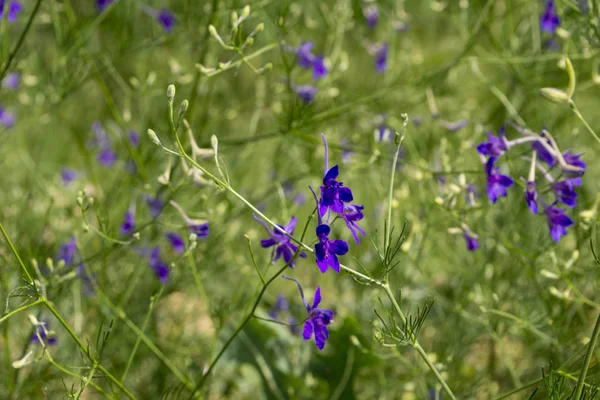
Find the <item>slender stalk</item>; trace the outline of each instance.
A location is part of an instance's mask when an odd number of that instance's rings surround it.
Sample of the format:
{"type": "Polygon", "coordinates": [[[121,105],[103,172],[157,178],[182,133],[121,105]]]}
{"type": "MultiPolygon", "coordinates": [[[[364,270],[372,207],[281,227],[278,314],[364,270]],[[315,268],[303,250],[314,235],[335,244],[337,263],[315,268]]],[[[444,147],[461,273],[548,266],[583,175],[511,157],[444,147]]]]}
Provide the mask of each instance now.
{"type": "Polygon", "coordinates": [[[569,104],[572,110],[577,117],[584,125],[588,131],[594,138],[599,144],[600,142],[600,138],[592,128],[587,122],[581,113],[573,100],[570,100],[569,104]]]}
{"type": "Polygon", "coordinates": [[[27,277],[30,283],[35,287],[35,283],[33,279],[20,257],[8,235],[3,226],[1,222],[0,225],[0,230],[6,241],[12,253],[19,263],[23,271],[27,277]]]}
{"type": "MultiPolygon", "coordinates": [[[[384,248],[386,251],[389,246],[391,239],[390,237],[391,233],[391,228],[393,193],[395,174],[399,154],[403,142],[404,136],[395,139],[397,144],[394,156],[392,163],[392,167],[389,186],[388,193],[388,207],[387,214],[386,229],[384,237],[384,248]]],[[[403,133],[406,128],[407,116],[403,128],[403,133]]],[[[387,281],[387,273],[385,278],[387,281]]]]}
{"type": "Polygon", "coordinates": [[[26,310],[32,307],[42,303],[44,302],[44,299],[40,298],[34,302],[23,306],[16,309],[11,312],[8,313],[1,318],[0,319],[0,324],[12,316],[18,313],[26,310]]]}
{"type": "MultiPolygon", "coordinates": [[[[84,378],[83,376],[76,374],[65,368],[53,360],[49,353],[46,353],[44,357],[45,360],[65,374],[82,381],[84,378]]],[[[103,389],[91,381],[88,381],[90,386],[96,390],[106,398],[109,399],[114,399],[114,397],[105,392],[103,389]]]]}
{"type": "Polygon", "coordinates": [[[593,357],[594,349],[600,335],[600,314],[599,314],[596,321],[592,334],[588,347],[584,362],[582,371],[581,371],[577,385],[575,394],[574,399],[579,400],[581,397],[584,388],[586,375],[592,358],[593,357]]]}

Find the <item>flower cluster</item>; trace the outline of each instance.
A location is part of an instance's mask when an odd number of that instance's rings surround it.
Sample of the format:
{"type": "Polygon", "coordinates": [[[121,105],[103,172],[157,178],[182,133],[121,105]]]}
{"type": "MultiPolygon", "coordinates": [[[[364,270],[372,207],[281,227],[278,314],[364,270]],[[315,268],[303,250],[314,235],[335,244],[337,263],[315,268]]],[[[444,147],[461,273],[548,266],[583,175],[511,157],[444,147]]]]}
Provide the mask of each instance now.
{"type": "Polygon", "coordinates": [[[21,3],[16,0],[11,0],[6,6],[6,0],[0,0],[0,19],[4,18],[3,17],[3,13],[6,7],[7,13],[7,20],[12,23],[16,22],[17,17],[19,13],[23,12],[23,7],[21,3]]]}
{"type": "Polygon", "coordinates": [[[582,154],[573,154],[569,151],[561,152],[548,132],[544,130],[541,135],[516,126],[514,127],[524,136],[511,141],[506,138],[504,126],[500,131],[498,137],[488,132],[488,141],[477,145],[477,151],[485,165],[485,171],[487,178],[487,191],[488,197],[492,203],[496,203],[500,197],[506,197],[509,189],[514,185],[513,178],[500,173],[500,169],[496,165],[498,159],[515,146],[527,143],[531,145],[532,152],[528,179],[526,180],[524,197],[529,210],[534,214],[538,214],[538,204],[542,205],[552,238],[555,242],[559,242],[561,237],[566,235],[566,229],[575,223],[556,205],[561,203],[567,207],[572,208],[576,205],[577,193],[574,189],[582,185],[581,176],[585,173],[586,164],[580,159],[582,154]],[[536,171],[540,171],[543,178],[549,184],[549,188],[544,194],[554,195],[552,202],[546,202],[537,194],[536,171]]]}
{"type": "MultiPolygon", "coordinates": [[[[314,44],[311,42],[302,42],[297,48],[288,49],[296,55],[298,67],[307,70],[312,70],[312,77],[315,82],[326,77],[328,73],[327,67],[325,65],[324,59],[323,55],[314,55],[312,51],[314,44]]],[[[312,102],[318,91],[317,87],[310,85],[291,85],[298,97],[302,100],[304,104],[308,104],[312,102]]]]}

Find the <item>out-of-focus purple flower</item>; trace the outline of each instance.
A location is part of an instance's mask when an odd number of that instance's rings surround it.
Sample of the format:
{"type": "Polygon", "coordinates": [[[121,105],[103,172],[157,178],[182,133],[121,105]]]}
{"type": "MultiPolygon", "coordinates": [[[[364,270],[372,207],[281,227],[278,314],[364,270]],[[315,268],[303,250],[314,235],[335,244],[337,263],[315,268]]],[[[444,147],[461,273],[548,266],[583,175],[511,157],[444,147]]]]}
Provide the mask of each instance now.
{"type": "Polygon", "coordinates": [[[356,224],[365,217],[362,211],[364,208],[364,206],[354,205],[345,205],[344,212],[342,215],[342,219],[345,221],[346,225],[351,232],[357,244],[360,244],[358,234],[359,233],[363,236],[367,236],[363,229],[356,224]]]}
{"type": "Polygon", "coordinates": [[[526,185],[525,198],[528,207],[533,214],[537,214],[538,212],[537,196],[536,186],[535,182],[531,181],[528,181],[526,185]]]}
{"type": "Polygon", "coordinates": [[[138,133],[134,131],[129,131],[128,134],[128,138],[133,148],[137,148],[139,146],[140,138],[138,133]]]}
{"type": "Polygon", "coordinates": [[[49,337],[50,330],[48,330],[49,322],[44,320],[45,321],[39,321],[39,325],[36,325],[37,335],[35,331],[30,338],[30,342],[35,344],[40,343],[40,339],[47,345],[55,345],[57,341],[55,336],[49,337]]]}
{"type": "Polygon", "coordinates": [[[461,130],[468,125],[469,121],[467,120],[460,120],[455,122],[443,120],[444,119],[437,119],[438,123],[444,128],[449,131],[453,133],[455,133],[461,130]]]}
{"type": "Polygon", "coordinates": [[[167,33],[171,32],[177,22],[177,21],[172,13],[167,10],[163,8],[156,14],[156,18],[163,28],[167,33]]]}
{"type": "Polygon", "coordinates": [[[187,215],[179,205],[173,201],[171,201],[170,204],[177,209],[180,214],[184,220],[187,227],[189,231],[196,234],[198,238],[202,239],[206,238],[209,234],[209,222],[202,220],[189,218],[187,215]]]}
{"type": "Polygon", "coordinates": [[[315,244],[314,249],[315,249],[316,263],[321,272],[324,273],[330,268],[338,274],[340,271],[340,263],[338,257],[344,255],[348,252],[348,244],[342,240],[329,240],[330,227],[325,224],[321,224],[316,229],[316,233],[319,243],[315,244]]]}
{"type": "Polygon", "coordinates": [[[416,127],[418,127],[422,124],[423,120],[421,117],[415,117],[411,118],[411,120],[416,127]]]}
{"type": "Polygon", "coordinates": [[[135,212],[133,208],[130,208],[125,214],[123,223],[121,226],[121,230],[120,230],[122,235],[128,235],[132,233],[135,229],[135,212]]]}
{"type": "Polygon", "coordinates": [[[182,254],[185,250],[185,244],[184,240],[182,236],[174,232],[170,232],[166,234],[165,235],[172,247],[176,254],[182,254]]]}
{"type": "Polygon", "coordinates": [[[98,153],[97,157],[97,161],[102,165],[107,168],[113,165],[116,161],[117,160],[117,156],[115,152],[110,148],[105,148],[98,153]]]}
{"type": "Polygon", "coordinates": [[[288,308],[288,303],[286,297],[282,294],[281,293],[277,295],[276,301],[272,308],[271,309],[268,314],[272,319],[277,319],[280,313],[282,313],[287,312],[288,308]]]}
{"type": "Polygon", "coordinates": [[[580,168],[580,171],[563,171],[566,176],[573,177],[578,177],[582,176],[585,172],[586,166],[585,162],[581,161],[580,159],[583,154],[571,154],[569,150],[563,154],[564,161],[569,165],[580,168]]]}
{"type": "Polygon", "coordinates": [[[20,82],[20,75],[17,71],[8,75],[3,79],[2,83],[2,87],[12,90],[17,90],[19,86],[20,82]]]}
{"type": "Polygon", "coordinates": [[[555,34],[557,28],[560,24],[560,19],[556,12],[556,7],[553,0],[547,0],[545,10],[540,19],[540,29],[545,32],[547,32],[551,34],[555,34]]]}
{"type": "Polygon", "coordinates": [[[63,168],[61,171],[61,177],[63,184],[63,185],[68,186],[78,177],[78,172],[72,169],[67,168],[63,168]]]}
{"type": "Polygon", "coordinates": [[[322,56],[316,56],[313,62],[312,69],[312,76],[314,81],[317,81],[326,77],[328,72],[324,62],[324,57],[322,56]]]}
{"type": "Polygon", "coordinates": [[[312,102],[318,90],[316,87],[308,85],[304,85],[302,86],[294,86],[294,89],[296,93],[302,101],[306,104],[308,104],[312,102]]]}
{"type": "Polygon", "coordinates": [[[555,195],[557,200],[569,207],[575,207],[576,205],[577,194],[575,191],[575,187],[581,186],[581,178],[569,178],[564,180],[555,182],[550,186],[555,195]]]}
{"type": "Polygon", "coordinates": [[[1,106],[0,107],[0,125],[4,126],[7,129],[11,128],[14,126],[15,122],[15,118],[13,113],[6,110],[1,106]]]}
{"type": "MultiPolygon", "coordinates": [[[[555,160],[551,153],[538,141],[532,142],[532,147],[536,152],[539,159],[543,161],[551,167],[555,164],[555,160]]],[[[546,135],[542,132],[541,136],[546,139],[546,143],[550,146],[552,146],[550,140],[546,138],[546,135]]]]}
{"type": "Polygon", "coordinates": [[[388,43],[383,43],[377,47],[374,53],[375,66],[376,72],[382,73],[387,70],[388,54],[388,43]]]}
{"type": "Polygon", "coordinates": [[[161,260],[160,255],[160,250],[158,246],[155,246],[152,250],[148,258],[148,264],[152,269],[155,275],[160,281],[163,284],[165,284],[167,280],[170,271],[168,266],[165,262],[161,260]]]}
{"type": "Polygon", "coordinates": [[[487,177],[487,191],[488,197],[492,203],[495,203],[499,197],[507,196],[507,188],[513,186],[514,182],[510,177],[500,174],[498,168],[493,166],[495,159],[494,157],[490,157],[486,164],[485,170],[487,177]]]}
{"type": "Polygon", "coordinates": [[[568,226],[569,227],[575,224],[569,217],[564,214],[565,210],[555,207],[556,202],[544,209],[545,216],[546,214],[549,229],[553,240],[558,243],[561,237],[566,235],[568,226]]]}
{"type": "MultiPolygon", "coordinates": [[[[19,1],[15,0],[11,0],[7,7],[7,20],[12,23],[16,22],[17,17],[19,13],[23,11],[23,7],[19,1]]],[[[0,0],[0,19],[2,19],[5,6],[5,0],[0,0]]]]}
{"type": "Polygon", "coordinates": [[[340,145],[342,149],[342,161],[344,164],[348,164],[352,161],[353,151],[347,146],[351,143],[346,139],[345,138],[340,141],[340,145]]]}
{"type": "Polygon", "coordinates": [[[435,389],[430,389],[429,392],[429,400],[442,400],[442,394],[435,389]]]}
{"type": "Polygon", "coordinates": [[[375,140],[378,142],[390,141],[392,138],[393,134],[391,129],[384,125],[380,125],[375,131],[375,140]]]}
{"type": "Polygon", "coordinates": [[[64,261],[66,267],[74,263],[74,259],[77,252],[77,243],[74,235],[68,242],[60,246],[60,248],[56,258],[56,262],[64,261]]]}
{"type": "Polygon", "coordinates": [[[375,28],[378,22],[379,18],[379,11],[377,6],[375,5],[371,5],[373,6],[366,7],[363,11],[364,16],[366,20],[367,26],[371,29],[375,28]]]}
{"type": "MultiPolygon", "coordinates": [[[[298,247],[291,240],[288,236],[276,229],[270,230],[266,223],[261,220],[257,217],[253,216],[255,220],[262,225],[270,236],[270,238],[261,240],[261,245],[263,248],[267,248],[275,246],[274,251],[275,254],[273,259],[273,263],[277,262],[282,256],[285,263],[290,263],[288,267],[293,268],[296,260],[292,261],[294,254],[298,251],[298,247]]],[[[293,216],[287,226],[277,225],[289,235],[292,236],[294,232],[297,222],[297,218],[293,216]]],[[[302,252],[298,256],[305,258],[306,254],[302,252]]]]}
{"type": "Polygon", "coordinates": [[[503,126],[499,132],[499,136],[497,137],[491,133],[487,131],[488,142],[484,142],[478,145],[477,148],[478,153],[482,155],[497,158],[503,154],[507,149],[506,141],[505,136],[505,127],[503,126]]]}
{"type": "Polygon", "coordinates": [[[300,331],[299,329],[298,322],[295,317],[291,317],[288,319],[289,329],[290,333],[295,336],[296,336],[300,335],[300,331]]]}
{"type": "Polygon", "coordinates": [[[96,4],[99,11],[102,11],[111,4],[114,0],[96,0],[96,4]]]}
{"type": "Polygon", "coordinates": [[[302,206],[306,201],[306,196],[302,193],[298,193],[294,198],[293,203],[298,206],[302,206]]]}
{"type": "Polygon", "coordinates": [[[313,46],[314,46],[312,42],[302,42],[297,49],[292,50],[296,55],[299,66],[304,69],[308,69],[311,68],[313,73],[313,79],[316,81],[326,77],[328,72],[324,62],[323,56],[315,56],[312,52],[313,46]]]}
{"type": "Polygon", "coordinates": [[[102,126],[99,122],[94,122],[92,125],[92,130],[95,136],[92,140],[89,141],[88,146],[98,149],[97,160],[100,164],[107,168],[111,166],[115,163],[117,159],[117,155],[112,149],[109,136],[105,131],[102,126]]]}
{"type": "Polygon", "coordinates": [[[479,243],[477,239],[477,236],[475,235],[471,232],[467,230],[463,230],[463,236],[465,240],[468,252],[472,252],[480,247],[479,243]]]}
{"type": "Polygon", "coordinates": [[[146,196],[146,203],[150,210],[150,211],[152,218],[156,218],[160,213],[164,207],[164,203],[158,198],[156,197],[146,196]]]}
{"type": "Polygon", "coordinates": [[[333,322],[333,317],[336,313],[334,311],[317,308],[321,301],[321,292],[320,287],[317,287],[312,306],[308,304],[304,297],[303,291],[301,286],[297,280],[286,276],[281,276],[285,279],[295,282],[298,286],[303,303],[304,304],[308,314],[308,320],[305,322],[303,332],[303,339],[306,341],[310,340],[314,335],[315,344],[319,350],[323,349],[326,341],[329,337],[327,326],[333,322]]]}
{"type": "Polygon", "coordinates": [[[91,272],[87,271],[85,266],[83,263],[78,266],[78,275],[83,283],[82,292],[84,295],[89,296],[95,295],[95,291],[94,284],[95,277],[91,272]]]}

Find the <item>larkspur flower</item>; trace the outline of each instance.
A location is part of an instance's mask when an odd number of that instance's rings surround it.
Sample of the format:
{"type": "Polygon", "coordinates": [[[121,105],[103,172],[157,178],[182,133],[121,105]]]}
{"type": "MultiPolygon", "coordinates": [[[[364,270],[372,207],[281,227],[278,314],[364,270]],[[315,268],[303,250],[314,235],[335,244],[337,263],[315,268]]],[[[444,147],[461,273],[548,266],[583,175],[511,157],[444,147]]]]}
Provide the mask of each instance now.
{"type": "Polygon", "coordinates": [[[572,154],[569,150],[563,154],[564,161],[569,165],[580,168],[580,171],[563,171],[566,176],[573,177],[579,177],[585,174],[586,165],[585,162],[581,161],[580,159],[583,154],[572,154]]]}
{"type": "Polygon", "coordinates": [[[114,0],[96,0],[96,5],[99,11],[102,11],[111,4],[114,0]]]}
{"type": "Polygon", "coordinates": [[[488,142],[483,142],[477,146],[477,152],[482,155],[497,158],[503,154],[507,150],[507,146],[505,136],[505,127],[503,126],[499,132],[499,136],[497,137],[491,133],[487,131],[488,142]]]}
{"type": "Polygon", "coordinates": [[[157,13],[156,14],[156,19],[160,24],[163,28],[165,32],[170,33],[173,29],[177,21],[172,13],[167,10],[163,8],[157,13]]]}
{"type": "Polygon", "coordinates": [[[18,14],[22,12],[23,7],[19,1],[15,0],[11,0],[8,4],[8,6],[5,5],[6,0],[0,0],[0,19],[4,18],[3,17],[4,8],[6,7],[7,11],[7,20],[12,23],[16,22],[18,14]]]}
{"type": "Polygon", "coordinates": [[[388,43],[384,43],[379,45],[374,52],[374,58],[375,68],[377,72],[382,73],[387,70],[388,54],[388,43]]]}
{"type": "Polygon", "coordinates": [[[98,149],[97,160],[100,164],[107,168],[111,166],[116,162],[117,158],[117,154],[113,150],[111,144],[110,139],[108,135],[99,122],[94,122],[92,125],[92,130],[94,133],[95,137],[87,143],[89,147],[98,149]]]}
{"type": "Polygon", "coordinates": [[[64,261],[65,265],[68,266],[73,264],[77,251],[77,243],[74,235],[68,242],[60,246],[59,252],[56,257],[56,262],[64,261]]]}
{"type": "Polygon", "coordinates": [[[303,69],[312,69],[313,80],[317,81],[318,80],[326,77],[328,72],[324,62],[323,56],[316,56],[311,52],[314,46],[312,42],[302,42],[297,49],[292,50],[296,54],[298,65],[303,69]]]}
{"type": "Polygon", "coordinates": [[[134,131],[129,131],[128,134],[128,138],[133,148],[137,148],[138,147],[140,142],[140,138],[138,133],[134,131]]]}
{"type": "Polygon", "coordinates": [[[463,230],[463,239],[464,237],[466,244],[468,252],[472,252],[480,247],[479,243],[477,239],[477,236],[471,232],[467,230],[463,230]]]}
{"type": "Polygon", "coordinates": [[[547,218],[548,226],[553,240],[558,243],[561,237],[566,235],[567,232],[566,229],[574,224],[573,220],[564,214],[565,210],[555,207],[556,202],[551,205],[547,206],[544,211],[547,218]]]}
{"type": "Polygon", "coordinates": [[[540,19],[540,28],[542,31],[547,32],[553,35],[560,24],[560,19],[556,12],[556,7],[553,0],[548,0],[543,14],[540,19]]]}
{"type": "Polygon", "coordinates": [[[370,29],[374,29],[376,26],[378,22],[379,18],[379,11],[376,5],[371,5],[373,6],[366,7],[363,11],[363,12],[367,25],[370,29]]]}
{"type": "Polygon", "coordinates": [[[292,335],[296,336],[300,335],[300,331],[299,329],[298,322],[295,317],[290,317],[288,320],[289,327],[288,325],[289,330],[292,335]]]}
{"type": "Polygon", "coordinates": [[[160,213],[164,207],[164,204],[158,197],[146,196],[146,204],[150,210],[150,211],[152,218],[156,218],[160,213]]]}
{"type": "Polygon", "coordinates": [[[364,208],[364,206],[354,205],[345,205],[344,209],[344,213],[342,215],[342,219],[345,221],[346,225],[351,232],[357,244],[361,243],[359,242],[358,232],[363,236],[367,236],[363,229],[358,226],[357,222],[363,219],[364,215],[362,211],[364,208]]]}
{"type": "Polygon", "coordinates": [[[324,57],[322,56],[316,56],[313,62],[312,67],[312,76],[314,81],[317,81],[326,77],[328,72],[324,62],[324,57]]]}
{"type": "Polygon", "coordinates": [[[14,91],[18,89],[20,82],[20,75],[17,71],[8,75],[3,79],[2,83],[2,87],[9,89],[14,91]]]}
{"type": "Polygon", "coordinates": [[[61,179],[63,183],[64,186],[69,186],[73,181],[77,179],[78,175],[79,175],[78,172],[72,169],[67,168],[63,168],[61,171],[61,179]]]}
{"type": "Polygon", "coordinates": [[[182,254],[185,250],[185,244],[184,240],[182,236],[174,232],[169,232],[165,234],[165,235],[167,239],[171,245],[173,249],[176,254],[182,254]]]}
{"type": "Polygon", "coordinates": [[[104,149],[103,149],[98,153],[97,157],[97,161],[102,165],[107,168],[111,166],[116,162],[117,158],[117,156],[115,152],[109,147],[104,149]]]}
{"type": "Polygon", "coordinates": [[[338,257],[344,255],[348,252],[348,244],[343,240],[329,240],[330,227],[325,224],[321,224],[316,229],[316,235],[319,241],[320,242],[314,245],[316,259],[316,263],[320,271],[324,273],[330,268],[337,273],[340,273],[340,263],[338,257]]]}
{"type": "Polygon", "coordinates": [[[390,141],[393,137],[393,133],[391,129],[384,125],[381,125],[374,131],[375,139],[378,142],[390,141]]]}
{"type": "Polygon", "coordinates": [[[555,182],[551,185],[551,189],[554,193],[558,201],[562,203],[571,208],[576,206],[577,193],[575,191],[575,187],[581,186],[581,178],[568,178],[563,180],[555,182]]]}
{"type": "Polygon", "coordinates": [[[290,280],[296,283],[300,292],[301,297],[308,314],[308,320],[304,323],[303,334],[303,339],[306,341],[310,340],[314,335],[315,344],[320,351],[324,348],[326,342],[329,337],[327,326],[333,322],[333,317],[336,313],[334,311],[317,308],[321,301],[321,292],[320,287],[317,287],[312,306],[306,302],[302,288],[298,281],[292,278],[285,276],[281,276],[285,279],[290,280]]]}
{"type": "Polygon", "coordinates": [[[534,214],[538,214],[538,208],[537,197],[538,197],[536,189],[536,185],[534,181],[528,181],[526,185],[525,195],[525,199],[528,207],[530,211],[534,214]]]}
{"type": "Polygon", "coordinates": [[[133,207],[129,207],[131,208],[125,213],[123,222],[120,229],[121,235],[128,235],[132,233],[135,229],[135,211],[133,207]]]}
{"type": "MultiPolygon", "coordinates": [[[[298,246],[294,244],[288,236],[276,229],[270,230],[266,223],[261,220],[258,217],[254,216],[252,217],[263,226],[271,238],[261,240],[261,247],[266,248],[275,247],[273,251],[274,251],[273,263],[277,262],[282,256],[285,263],[290,263],[289,267],[293,268],[296,260],[292,261],[294,255],[298,250],[298,246]]],[[[287,226],[277,225],[289,235],[292,236],[294,232],[297,222],[297,217],[292,217],[287,226]]],[[[306,254],[302,252],[298,256],[305,258],[306,254]]]]}
{"type": "Polygon", "coordinates": [[[164,285],[166,282],[170,271],[168,265],[161,259],[160,254],[160,250],[158,246],[157,246],[152,249],[148,258],[148,263],[155,275],[160,281],[164,285]]]}
{"type": "Polygon", "coordinates": [[[35,344],[40,343],[40,339],[47,345],[55,345],[57,341],[54,335],[50,336],[50,332],[48,329],[49,324],[48,321],[39,321],[39,325],[38,325],[33,329],[37,330],[37,335],[35,331],[31,336],[30,342],[35,344]]]}
{"type": "MultiPolygon", "coordinates": [[[[532,147],[536,152],[538,158],[546,163],[550,167],[554,166],[555,160],[552,154],[548,151],[544,145],[537,141],[532,142],[532,147]]],[[[547,139],[545,134],[542,131],[541,135],[549,146],[552,146],[551,141],[547,139]]]]}
{"type": "Polygon", "coordinates": [[[488,197],[492,203],[495,203],[499,197],[507,196],[507,188],[513,186],[514,182],[510,177],[500,174],[498,168],[493,166],[495,161],[494,156],[488,159],[485,167],[485,171],[487,176],[487,191],[488,197]]]}
{"type": "Polygon", "coordinates": [[[320,187],[321,191],[321,198],[319,202],[319,214],[321,217],[325,215],[329,209],[341,215],[344,211],[344,203],[352,203],[353,197],[351,189],[343,186],[343,182],[339,182],[336,180],[339,174],[339,169],[337,165],[334,165],[325,175],[323,179],[323,186],[320,187]]]}
{"type": "Polygon", "coordinates": [[[0,125],[7,129],[11,128],[14,126],[15,122],[15,117],[13,113],[6,110],[0,106],[0,125]]]}
{"type": "Polygon", "coordinates": [[[314,99],[318,90],[316,87],[308,85],[304,85],[302,86],[294,86],[294,89],[299,98],[307,105],[307,104],[311,103],[314,99]]]}
{"type": "Polygon", "coordinates": [[[278,318],[280,313],[282,313],[287,312],[288,308],[288,303],[286,298],[282,293],[278,294],[275,302],[268,314],[270,318],[274,319],[278,318]]]}
{"type": "Polygon", "coordinates": [[[178,204],[171,200],[170,203],[173,207],[175,207],[182,217],[189,231],[195,233],[199,239],[203,239],[209,236],[209,224],[206,220],[195,219],[189,218],[183,210],[178,204]]]}

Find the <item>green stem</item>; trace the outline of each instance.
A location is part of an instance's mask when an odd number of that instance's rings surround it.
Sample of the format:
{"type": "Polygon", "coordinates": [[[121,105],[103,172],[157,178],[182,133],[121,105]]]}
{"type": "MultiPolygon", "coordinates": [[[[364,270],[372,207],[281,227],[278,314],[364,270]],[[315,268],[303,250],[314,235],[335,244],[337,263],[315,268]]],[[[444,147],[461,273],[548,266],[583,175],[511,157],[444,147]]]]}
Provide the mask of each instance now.
{"type": "Polygon", "coordinates": [[[581,113],[573,100],[569,100],[569,104],[573,112],[584,125],[588,131],[594,138],[599,144],[600,142],[600,138],[591,127],[587,122],[581,113]]]}
{"type": "MultiPolygon", "coordinates": [[[[46,353],[44,359],[65,374],[82,381],[84,377],[70,371],[54,361],[54,360],[49,353],[46,353]]],[[[114,397],[105,392],[101,387],[90,381],[89,380],[89,385],[95,389],[107,399],[113,399],[114,397]]]]}
{"type": "Polygon", "coordinates": [[[7,314],[1,318],[0,319],[0,324],[12,316],[27,309],[42,303],[45,301],[41,298],[34,302],[18,308],[7,314]]]}
{"type": "Polygon", "coordinates": [[[590,363],[593,356],[594,349],[600,335],[600,314],[599,314],[595,324],[591,338],[588,347],[584,362],[582,371],[580,374],[576,389],[576,391],[574,399],[580,399],[585,385],[585,380],[590,363]]]}
{"type": "Polygon", "coordinates": [[[3,226],[1,222],[0,224],[0,230],[2,233],[11,251],[21,266],[23,271],[27,277],[29,281],[34,287],[35,289],[35,283],[33,279],[20,257],[13,244],[3,226]]]}
{"type": "MultiPolygon", "coordinates": [[[[394,182],[395,174],[398,158],[403,141],[403,137],[399,139],[397,137],[396,140],[397,144],[396,149],[392,163],[392,167],[389,186],[388,193],[388,207],[387,214],[386,229],[384,237],[384,248],[386,252],[388,248],[391,240],[390,236],[391,234],[391,227],[393,195],[394,182]]],[[[406,124],[403,125],[403,131],[405,130],[406,124]]],[[[387,273],[385,279],[387,282],[387,273]]]]}

